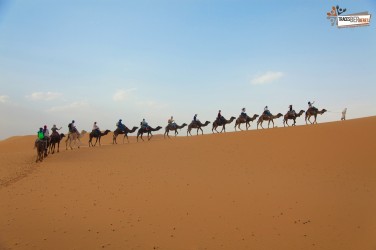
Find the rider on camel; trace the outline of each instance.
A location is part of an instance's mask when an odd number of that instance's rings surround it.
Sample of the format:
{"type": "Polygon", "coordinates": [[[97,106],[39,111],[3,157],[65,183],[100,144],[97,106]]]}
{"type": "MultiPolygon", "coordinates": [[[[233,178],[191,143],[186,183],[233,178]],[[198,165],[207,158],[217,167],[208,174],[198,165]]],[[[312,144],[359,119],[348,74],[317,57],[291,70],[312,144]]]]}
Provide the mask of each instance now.
{"type": "Polygon", "coordinates": [[[59,133],[57,131],[61,129],[61,127],[58,129],[56,125],[55,123],[51,129],[52,133],[51,135],[55,135],[53,134],[59,135],[59,133]]]}
{"type": "Polygon", "coordinates": [[[73,120],[72,121],[68,126],[70,134],[71,133],[77,133],[77,135],[79,135],[78,131],[74,123],[76,122],[73,120]]]}
{"type": "Polygon", "coordinates": [[[125,128],[125,126],[126,125],[122,124],[122,119],[118,119],[120,120],[116,123],[117,128],[124,132],[125,128]]]}
{"type": "Polygon", "coordinates": [[[224,119],[222,115],[221,114],[221,110],[219,110],[218,113],[217,117],[217,121],[219,124],[223,124],[222,123],[224,119]]]}
{"type": "Polygon", "coordinates": [[[170,119],[168,119],[168,124],[172,126],[172,128],[176,128],[176,124],[173,118],[173,117],[172,115],[170,119]]]}
{"type": "Polygon", "coordinates": [[[143,119],[143,121],[141,123],[141,127],[145,129],[145,130],[149,130],[149,126],[145,119],[143,119]]]}
{"type": "Polygon", "coordinates": [[[245,111],[247,110],[244,108],[242,108],[242,111],[240,117],[244,118],[246,120],[248,116],[247,115],[245,111]]]}
{"type": "Polygon", "coordinates": [[[100,131],[99,127],[97,126],[97,122],[94,122],[93,126],[92,131],[95,135],[100,135],[101,132],[100,131]]]}
{"type": "Polygon", "coordinates": [[[318,109],[312,105],[316,102],[315,101],[311,102],[309,100],[308,104],[309,108],[310,109],[314,111],[318,111],[318,109]]]}
{"type": "Polygon", "coordinates": [[[269,106],[265,106],[263,114],[269,116],[271,116],[272,115],[269,110],[268,107],[269,106]]]}
{"type": "Polygon", "coordinates": [[[295,109],[294,111],[292,105],[289,105],[289,109],[288,113],[293,116],[297,116],[296,115],[295,109]]]}

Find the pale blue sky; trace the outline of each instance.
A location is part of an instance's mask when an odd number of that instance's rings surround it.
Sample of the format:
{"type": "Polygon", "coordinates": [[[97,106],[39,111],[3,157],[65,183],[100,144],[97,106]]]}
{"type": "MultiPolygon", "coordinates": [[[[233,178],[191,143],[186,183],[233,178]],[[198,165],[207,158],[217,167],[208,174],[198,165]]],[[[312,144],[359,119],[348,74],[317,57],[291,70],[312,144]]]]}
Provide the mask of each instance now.
{"type": "MultiPolygon", "coordinates": [[[[347,9],[347,14],[365,11],[375,14],[376,2],[369,0],[334,1],[220,0],[176,0],[98,1],[0,0],[0,110],[1,114],[0,139],[14,135],[33,134],[43,124],[63,126],[66,133],[68,123],[74,118],[79,129],[91,130],[93,121],[97,121],[102,129],[114,129],[116,121],[121,117],[127,126],[137,125],[145,117],[152,126],[165,125],[168,118],[173,114],[177,123],[190,122],[194,114],[198,113],[200,119],[213,121],[219,108],[225,117],[238,116],[242,107],[246,107],[249,114],[260,113],[267,104],[273,113],[285,113],[289,104],[293,104],[296,110],[307,109],[307,101],[315,99],[317,107],[337,112],[347,106],[349,118],[376,115],[376,36],[374,19],[369,27],[342,29],[332,27],[325,14],[336,4],[347,9]],[[262,76],[264,81],[254,85],[256,78],[262,76]]],[[[336,120],[341,116],[337,113],[328,113],[318,119],[322,122],[336,120]]],[[[276,124],[282,126],[282,119],[276,124]]]]}

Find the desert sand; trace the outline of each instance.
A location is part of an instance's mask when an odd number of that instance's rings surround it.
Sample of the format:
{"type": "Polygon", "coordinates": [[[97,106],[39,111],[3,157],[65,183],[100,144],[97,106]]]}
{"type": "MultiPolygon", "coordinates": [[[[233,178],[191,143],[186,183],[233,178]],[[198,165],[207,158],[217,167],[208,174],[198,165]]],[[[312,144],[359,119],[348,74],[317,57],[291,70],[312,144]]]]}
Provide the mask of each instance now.
{"type": "MultiPolygon", "coordinates": [[[[60,146],[60,152],[49,156],[41,163],[35,163],[36,151],[32,149],[35,136],[13,137],[0,142],[0,249],[287,249],[341,249],[376,249],[376,116],[339,122],[334,122],[315,125],[236,132],[221,134],[163,139],[162,135],[153,137],[151,141],[136,143],[135,137],[130,137],[130,143],[123,144],[120,136],[117,145],[112,145],[112,134],[102,137],[102,147],[89,148],[87,134],[83,139],[83,148],[66,151],[64,143],[60,146]]],[[[179,134],[187,133],[185,128],[179,134]]]]}

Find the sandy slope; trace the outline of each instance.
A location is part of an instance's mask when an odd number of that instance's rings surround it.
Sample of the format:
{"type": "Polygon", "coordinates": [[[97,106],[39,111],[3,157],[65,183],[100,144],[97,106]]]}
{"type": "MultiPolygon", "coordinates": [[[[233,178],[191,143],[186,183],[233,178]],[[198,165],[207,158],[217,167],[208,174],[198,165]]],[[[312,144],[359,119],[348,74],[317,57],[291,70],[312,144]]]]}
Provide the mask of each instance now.
{"type": "Polygon", "coordinates": [[[103,138],[102,147],[69,150],[50,156],[41,164],[32,163],[36,154],[32,149],[33,137],[17,137],[0,142],[0,249],[217,249],[376,249],[376,152],[376,117],[361,119],[315,125],[201,136],[175,138],[166,140],[159,136],[149,142],[137,143],[133,137],[130,144],[111,145],[111,135],[103,138]]]}

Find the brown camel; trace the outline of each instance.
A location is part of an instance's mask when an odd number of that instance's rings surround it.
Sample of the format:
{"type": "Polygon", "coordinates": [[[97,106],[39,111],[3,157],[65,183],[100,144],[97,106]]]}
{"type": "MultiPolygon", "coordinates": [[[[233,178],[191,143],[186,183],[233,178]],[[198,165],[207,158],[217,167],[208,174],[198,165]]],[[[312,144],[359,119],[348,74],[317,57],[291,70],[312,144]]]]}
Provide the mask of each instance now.
{"type": "Polygon", "coordinates": [[[51,153],[51,150],[53,155],[55,152],[55,147],[57,143],[57,152],[59,152],[59,148],[60,142],[63,137],[64,137],[66,136],[62,133],[60,134],[56,133],[53,133],[50,138],[50,142],[49,153],[51,153]]]}
{"type": "Polygon", "coordinates": [[[69,132],[69,133],[65,142],[66,144],[66,151],[68,148],[68,140],[69,142],[69,147],[72,149],[70,150],[74,149],[72,147],[72,142],[75,142],[73,143],[79,147],[77,148],[80,148],[80,144],[81,144],[80,138],[86,133],[88,133],[84,130],[82,130],[81,133],[75,132],[69,132]],[[79,142],[78,146],[77,144],[77,139],[79,142]]]}
{"type": "Polygon", "coordinates": [[[323,109],[320,111],[316,109],[312,109],[310,108],[306,111],[305,116],[306,125],[307,123],[308,125],[307,120],[311,123],[310,124],[315,124],[315,123],[317,124],[316,118],[317,120],[317,114],[321,114],[320,115],[325,113],[326,112],[328,111],[325,109],[323,109]],[[312,116],[314,116],[314,122],[312,123],[310,120],[311,115],[312,116]]]}
{"type": "Polygon", "coordinates": [[[260,123],[261,128],[264,129],[262,126],[262,124],[264,120],[268,121],[268,129],[271,121],[273,124],[273,129],[274,127],[274,122],[273,120],[283,116],[281,113],[276,114],[278,115],[273,115],[269,116],[265,114],[261,115],[258,120],[257,123],[257,130],[260,123]]]}
{"type": "Polygon", "coordinates": [[[242,123],[246,123],[246,130],[248,130],[248,129],[251,125],[250,126],[250,122],[252,122],[260,115],[254,114],[253,117],[251,117],[247,116],[246,120],[243,116],[240,116],[236,119],[235,124],[235,132],[237,127],[241,130],[240,126],[242,123]]]}
{"type": "Polygon", "coordinates": [[[41,163],[43,160],[45,156],[46,158],[46,145],[47,141],[43,140],[38,140],[35,142],[35,146],[34,149],[36,146],[37,152],[37,157],[36,162],[40,161],[41,163]]]}
{"type": "Polygon", "coordinates": [[[144,141],[142,136],[144,132],[148,134],[148,139],[149,141],[152,137],[153,136],[151,132],[160,130],[163,127],[159,126],[155,128],[153,128],[149,126],[146,128],[142,127],[138,130],[137,135],[137,143],[138,141],[139,135],[143,142],[144,141]]]}
{"type": "Polygon", "coordinates": [[[295,113],[295,115],[290,113],[291,112],[287,112],[284,116],[283,124],[285,128],[285,125],[289,126],[288,123],[288,119],[291,119],[295,122],[291,125],[294,126],[295,126],[296,122],[296,118],[300,117],[305,111],[301,109],[299,113],[295,113]]]}
{"type": "Polygon", "coordinates": [[[165,129],[164,137],[164,139],[167,133],[168,138],[170,138],[169,135],[169,131],[175,131],[175,137],[178,133],[177,129],[181,129],[185,127],[186,126],[188,125],[185,123],[184,122],[181,126],[177,125],[174,126],[173,124],[168,124],[165,129]]]}
{"type": "Polygon", "coordinates": [[[96,131],[92,131],[89,135],[89,147],[92,146],[94,147],[98,141],[99,139],[99,146],[101,146],[101,137],[106,135],[110,132],[112,131],[109,130],[105,130],[105,132],[100,132],[99,135],[96,131]],[[93,137],[96,138],[96,141],[94,145],[92,143],[92,139],[93,137]]]}
{"type": "Polygon", "coordinates": [[[224,117],[222,121],[218,122],[218,120],[215,120],[213,123],[212,131],[214,134],[214,129],[218,134],[219,132],[217,131],[217,127],[222,126],[222,129],[220,133],[222,133],[222,131],[226,132],[225,130],[225,126],[226,124],[230,124],[232,121],[236,119],[236,117],[231,117],[230,120],[226,120],[224,117]]]}
{"type": "Polygon", "coordinates": [[[114,131],[113,138],[113,144],[117,144],[117,140],[116,140],[118,135],[120,134],[124,134],[123,141],[123,145],[124,143],[124,139],[127,138],[127,142],[129,143],[129,141],[128,134],[131,133],[135,132],[138,128],[139,127],[134,127],[130,130],[129,131],[128,127],[124,127],[126,128],[123,130],[122,130],[118,128],[114,131]]]}
{"type": "Polygon", "coordinates": [[[199,121],[194,122],[193,120],[188,126],[187,133],[187,137],[188,135],[188,134],[192,136],[191,134],[191,130],[194,128],[197,129],[197,134],[198,136],[198,131],[201,130],[203,136],[203,132],[202,127],[204,127],[208,125],[209,123],[210,125],[210,121],[207,121],[203,124],[199,121]]]}

